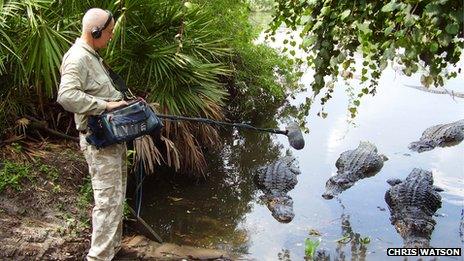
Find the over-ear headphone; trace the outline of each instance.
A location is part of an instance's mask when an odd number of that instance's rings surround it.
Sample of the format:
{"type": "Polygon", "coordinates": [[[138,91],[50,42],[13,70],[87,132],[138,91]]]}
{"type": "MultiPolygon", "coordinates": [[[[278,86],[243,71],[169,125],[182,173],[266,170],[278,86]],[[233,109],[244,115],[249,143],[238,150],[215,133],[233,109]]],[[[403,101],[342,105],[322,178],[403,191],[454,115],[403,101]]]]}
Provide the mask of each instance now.
{"type": "Polygon", "coordinates": [[[102,27],[96,27],[92,28],[91,32],[92,38],[97,39],[101,37],[102,33],[103,30],[107,28],[107,27],[111,21],[113,17],[112,13],[110,12],[111,11],[105,10],[107,12],[108,16],[108,18],[105,23],[102,27]]]}

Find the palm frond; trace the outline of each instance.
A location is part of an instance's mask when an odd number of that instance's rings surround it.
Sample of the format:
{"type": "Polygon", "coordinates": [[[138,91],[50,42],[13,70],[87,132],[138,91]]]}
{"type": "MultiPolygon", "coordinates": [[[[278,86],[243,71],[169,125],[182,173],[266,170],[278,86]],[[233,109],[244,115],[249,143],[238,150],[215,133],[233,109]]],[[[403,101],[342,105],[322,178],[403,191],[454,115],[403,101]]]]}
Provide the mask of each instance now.
{"type": "Polygon", "coordinates": [[[134,148],[135,152],[135,164],[136,171],[140,166],[144,166],[144,172],[148,174],[153,174],[155,171],[155,164],[160,165],[164,160],[162,154],[154,144],[152,137],[148,135],[143,136],[138,138],[133,141],[134,148]]]}
{"type": "Polygon", "coordinates": [[[195,175],[200,174],[204,175],[204,171],[206,167],[206,161],[200,145],[197,140],[192,134],[191,123],[182,123],[178,125],[178,129],[180,134],[176,140],[175,143],[178,147],[182,147],[183,149],[181,170],[185,173],[190,173],[188,174],[195,175]]]}
{"type": "Polygon", "coordinates": [[[181,166],[180,161],[180,155],[178,150],[173,141],[168,138],[161,136],[162,143],[163,142],[164,142],[166,149],[166,161],[167,165],[173,167],[176,171],[180,169],[181,166]]]}

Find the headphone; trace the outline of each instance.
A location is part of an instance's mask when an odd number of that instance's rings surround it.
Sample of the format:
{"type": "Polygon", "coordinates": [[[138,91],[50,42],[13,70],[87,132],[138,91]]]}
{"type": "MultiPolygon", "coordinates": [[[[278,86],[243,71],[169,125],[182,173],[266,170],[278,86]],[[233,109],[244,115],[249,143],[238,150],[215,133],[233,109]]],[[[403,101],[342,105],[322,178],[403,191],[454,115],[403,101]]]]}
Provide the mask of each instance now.
{"type": "Polygon", "coordinates": [[[112,13],[110,11],[106,10],[105,9],[106,13],[107,11],[108,17],[105,23],[102,27],[96,27],[92,28],[91,33],[92,38],[97,39],[101,37],[102,33],[103,30],[107,28],[107,27],[111,21],[113,17],[112,13]]]}

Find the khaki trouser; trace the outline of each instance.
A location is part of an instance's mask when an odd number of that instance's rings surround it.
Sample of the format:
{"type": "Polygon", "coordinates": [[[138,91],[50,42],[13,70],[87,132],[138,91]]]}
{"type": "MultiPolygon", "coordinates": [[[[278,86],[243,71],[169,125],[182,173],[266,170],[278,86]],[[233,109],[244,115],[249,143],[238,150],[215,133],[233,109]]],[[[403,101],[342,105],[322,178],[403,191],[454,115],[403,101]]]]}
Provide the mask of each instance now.
{"type": "Polygon", "coordinates": [[[116,144],[98,150],[93,146],[88,144],[85,139],[86,135],[80,133],[80,146],[89,167],[94,197],[95,205],[92,212],[92,230],[91,247],[87,256],[87,260],[111,260],[121,247],[123,206],[125,198],[127,179],[126,152],[126,144],[116,144]]]}

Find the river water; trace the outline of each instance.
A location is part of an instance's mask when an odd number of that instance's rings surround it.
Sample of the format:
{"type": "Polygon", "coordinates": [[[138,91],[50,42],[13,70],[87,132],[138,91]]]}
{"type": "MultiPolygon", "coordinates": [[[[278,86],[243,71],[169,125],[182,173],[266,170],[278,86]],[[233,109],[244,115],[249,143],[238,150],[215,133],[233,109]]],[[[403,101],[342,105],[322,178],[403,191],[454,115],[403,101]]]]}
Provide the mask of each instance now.
{"type": "MultiPolygon", "coordinates": [[[[245,260],[303,260],[305,253],[305,240],[321,241],[319,247],[325,249],[330,255],[332,260],[405,260],[386,256],[386,249],[390,247],[401,247],[404,241],[389,222],[390,214],[383,197],[389,186],[385,181],[390,178],[405,178],[414,167],[433,171],[434,184],[444,189],[441,193],[442,205],[434,218],[437,222],[431,240],[431,247],[463,247],[464,171],[464,142],[452,147],[438,148],[428,152],[418,153],[408,150],[408,144],[419,139],[424,130],[433,125],[464,119],[464,99],[420,91],[404,85],[420,85],[420,75],[405,76],[391,66],[382,74],[376,96],[364,96],[355,119],[351,119],[347,111],[350,90],[344,82],[336,82],[333,97],[324,107],[328,115],[324,120],[316,115],[321,108],[317,99],[306,119],[310,132],[304,135],[306,145],[303,150],[295,151],[288,145],[287,137],[243,131],[224,131],[222,149],[208,156],[208,180],[195,183],[159,180],[145,183],[142,216],[167,241],[183,244],[224,249],[245,260]],[[262,193],[253,185],[252,178],[257,168],[287,153],[296,157],[301,173],[298,177],[298,184],[289,194],[294,200],[295,217],[291,223],[283,224],[276,221],[259,197],[262,193]],[[325,183],[336,171],[335,162],[342,152],[356,148],[360,141],[370,141],[376,145],[379,152],[385,154],[389,159],[379,173],[372,177],[361,180],[337,198],[326,200],[321,197],[325,189],[325,183]],[[360,243],[355,241],[339,242],[349,230],[371,240],[366,250],[360,250],[360,243]]],[[[445,88],[463,92],[464,77],[462,74],[446,83],[445,88]]],[[[289,105],[300,105],[311,93],[307,90],[289,100],[289,105]]],[[[312,71],[308,70],[300,82],[308,88],[312,78],[312,71]]],[[[269,120],[278,121],[280,128],[285,128],[285,113],[280,113],[281,118],[265,119],[262,124],[269,120]]],[[[353,79],[349,85],[356,90],[360,83],[353,79]]],[[[462,260],[462,257],[446,257],[439,260],[462,260]]]]}

